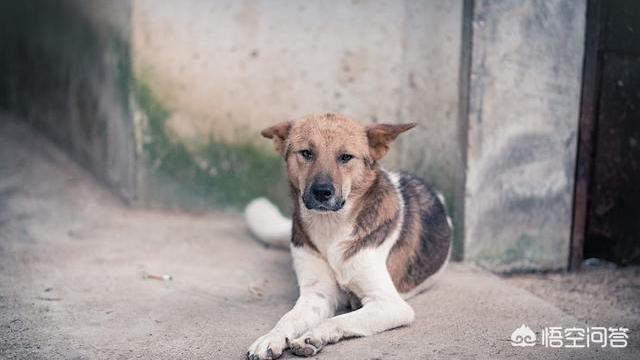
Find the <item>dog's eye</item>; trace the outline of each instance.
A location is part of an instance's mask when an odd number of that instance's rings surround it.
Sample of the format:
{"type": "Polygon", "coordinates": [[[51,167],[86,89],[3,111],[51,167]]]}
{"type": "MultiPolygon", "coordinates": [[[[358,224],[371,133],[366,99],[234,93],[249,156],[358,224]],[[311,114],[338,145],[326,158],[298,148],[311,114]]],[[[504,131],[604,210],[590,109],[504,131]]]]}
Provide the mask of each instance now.
{"type": "Polygon", "coordinates": [[[354,156],[350,154],[343,154],[339,156],[339,161],[344,164],[348,163],[354,156]]]}
{"type": "Polygon", "coordinates": [[[313,152],[309,150],[301,150],[300,153],[304,159],[308,161],[313,160],[313,156],[314,156],[313,152]]]}

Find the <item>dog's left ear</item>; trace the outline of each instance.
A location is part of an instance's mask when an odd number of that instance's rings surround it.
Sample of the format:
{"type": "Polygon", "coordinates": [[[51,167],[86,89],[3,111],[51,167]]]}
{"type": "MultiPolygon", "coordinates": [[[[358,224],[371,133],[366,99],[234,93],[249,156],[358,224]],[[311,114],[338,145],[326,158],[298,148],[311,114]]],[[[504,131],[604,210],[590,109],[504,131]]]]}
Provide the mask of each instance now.
{"type": "Polygon", "coordinates": [[[267,138],[272,139],[276,150],[282,155],[284,156],[285,152],[285,142],[288,137],[292,124],[289,120],[285,122],[282,122],[261,131],[261,135],[267,138]]]}
{"type": "Polygon", "coordinates": [[[374,124],[367,126],[366,130],[370,149],[370,154],[375,161],[382,159],[389,149],[390,144],[402,133],[415,127],[417,123],[409,123],[407,124],[374,124]]]}

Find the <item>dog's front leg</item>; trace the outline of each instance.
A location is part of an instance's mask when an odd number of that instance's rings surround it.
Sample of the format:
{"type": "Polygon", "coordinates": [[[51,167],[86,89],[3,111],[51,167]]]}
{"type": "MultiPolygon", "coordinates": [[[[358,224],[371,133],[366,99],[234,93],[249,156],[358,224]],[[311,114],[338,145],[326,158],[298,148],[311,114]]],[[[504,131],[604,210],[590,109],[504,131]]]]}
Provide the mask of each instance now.
{"type": "Polygon", "coordinates": [[[334,343],[343,338],[365,336],[371,335],[386,330],[410,324],[414,318],[414,312],[410,305],[404,301],[398,293],[387,270],[385,258],[374,250],[365,250],[353,257],[343,272],[350,280],[348,284],[349,289],[360,297],[363,305],[360,309],[352,312],[334,317],[323,322],[319,325],[296,339],[290,342],[291,351],[298,355],[307,356],[314,355],[322,349],[324,345],[334,343]]]}
{"type": "Polygon", "coordinates": [[[310,250],[303,247],[292,247],[292,254],[294,267],[297,277],[300,290],[300,296],[292,310],[283,316],[271,331],[258,339],[248,348],[247,358],[251,360],[273,359],[278,358],[288,346],[289,340],[294,339],[326,319],[334,315],[337,308],[345,303],[346,297],[337,285],[334,275],[326,261],[310,250]]]}

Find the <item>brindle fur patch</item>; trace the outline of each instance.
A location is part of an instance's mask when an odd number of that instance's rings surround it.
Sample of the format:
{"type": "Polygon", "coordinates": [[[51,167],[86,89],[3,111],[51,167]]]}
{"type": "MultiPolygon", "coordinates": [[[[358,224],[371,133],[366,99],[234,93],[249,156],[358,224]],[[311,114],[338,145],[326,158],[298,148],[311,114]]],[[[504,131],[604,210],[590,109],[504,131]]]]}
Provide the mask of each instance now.
{"type": "Polygon", "coordinates": [[[395,189],[385,173],[378,169],[373,183],[362,197],[361,201],[354,207],[358,211],[354,226],[353,235],[353,239],[344,251],[343,258],[347,259],[355,254],[360,250],[369,246],[373,247],[381,245],[388,236],[398,225],[400,205],[395,189]]]}
{"type": "Polygon", "coordinates": [[[295,189],[292,188],[292,196],[294,199],[294,211],[292,219],[292,226],[291,241],[293,246],[297,247],[308,246],[312,250],[319,253],[318,249],[313,243],[309,237],[302,223],[299,212],[300,211],[299,206],[297,199],[298,193],[295,189]]]}
{"type": "Polygon", "coordinates": [[[409,291],[418,285],[428,277],[438,271],[446,260],[451,242],[452,231],[448,224],[445,208],[430,185],[415,176],[402,172],[400,179],[400,189],[404,202],[404,217],[402,229],[399,238],[392,248],[387,261],[388,270],[398,291],[402,293],[409,291]]]}

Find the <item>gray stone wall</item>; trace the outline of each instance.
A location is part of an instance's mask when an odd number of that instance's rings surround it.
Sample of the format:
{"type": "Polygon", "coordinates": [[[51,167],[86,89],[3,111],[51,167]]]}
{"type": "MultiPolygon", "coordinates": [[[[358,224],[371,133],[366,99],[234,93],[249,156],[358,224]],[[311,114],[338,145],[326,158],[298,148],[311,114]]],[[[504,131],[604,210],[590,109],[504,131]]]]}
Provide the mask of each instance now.
{"type": "MultiPolygon", "coordinates": [[[[146,122],[153,131],[146,138],[150,141],[149,162],[159,166],[149,173],[149,199],[164,202],[163,196],[180,187],[155,186],[181,172],[180,182],[195,190],[195,200],[205,199],[211,203],[241,205],[254,196],[266,195],[275,200],[286,210],[290,201],[278,165],[281,161],[268,143],[259,136],[259,130],[271,124],[315,112],[335,112],[345,114],[363,122],[419,122],[418,127],[400,137],[383,163],[387,168],[411,171],[433,182],[445,195],[458,229],[462,229],[461,207],[454,205],[462,202],[464,174],[462,139],[466,138],[459,125],[459,83],[463,1],[405,0],[295,2],[267,0],[259,1],[181,1],[179,5],[151,0],[137,0],[133,9],[133,59],[136,83],[153,95],[154,103],[167,111],[164,118],[148,117],[146,122]],[[220,171],[218,151],[233,153],[246,164],[259,161],[277,169],[273,172],[231,168],[225,172],[220,171]],[[187,169],[171,162],[175,158],[196,160],[187,169]],[[175,144],[157,152],[156,139],[175,144]],[[242,183],[243,194],[226,185],[236,188],[242,183]],[[221,200],[220,192],[233,195],[221,200]],[[243,179],[261,179],[252,183],[243,179]],[[218,152],[208,151],[213,146],[218,152]]],[[[143,100],[142,112],[154,114],[143,100]]]]}
{"type": "Polygon", "coordinates": [[[585,19],[585,1],[567,0],[533,1],[499,1],[477,0],[473,14],[473,44],[472,55],[465,218],[465,256],[495,270],[560,269],[567,267],[572,213],[572,202],[583,54],[585,19]]]}

